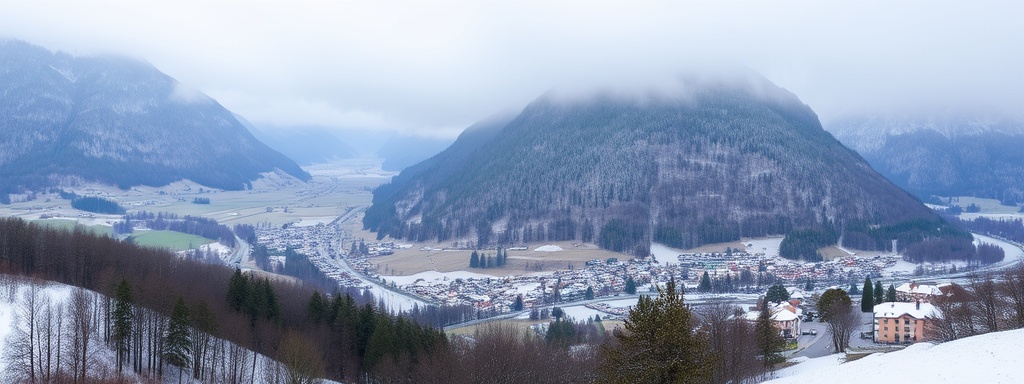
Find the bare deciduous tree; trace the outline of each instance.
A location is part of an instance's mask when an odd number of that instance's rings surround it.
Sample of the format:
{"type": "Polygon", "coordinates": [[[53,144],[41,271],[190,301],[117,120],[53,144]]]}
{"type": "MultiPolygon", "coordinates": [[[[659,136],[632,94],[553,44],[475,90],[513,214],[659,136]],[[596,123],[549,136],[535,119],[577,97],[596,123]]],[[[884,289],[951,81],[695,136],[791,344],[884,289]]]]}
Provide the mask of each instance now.
{"type": "Polygon", "coordinates": [[[92,295],[82,288],[76,288],[69,299],[69,308],[68,313],[70,317],[68,335],[71,337],[67,346],[71,369],[71,375],[74,383],[85,382],[89,365],[89,348],[90,338],[94,331],[92,300],[92,295]]]}

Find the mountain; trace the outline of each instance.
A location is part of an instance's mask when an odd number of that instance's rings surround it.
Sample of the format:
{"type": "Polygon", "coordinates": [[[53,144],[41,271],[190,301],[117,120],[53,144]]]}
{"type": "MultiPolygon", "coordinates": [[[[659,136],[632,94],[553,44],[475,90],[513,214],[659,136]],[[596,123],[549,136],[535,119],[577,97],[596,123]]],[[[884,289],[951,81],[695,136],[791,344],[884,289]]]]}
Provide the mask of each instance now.
{"type": "Polygon", "coordinates": [[[26,189],[38,189],[81,180],[112,184],[125,188],[135,185],[164,185],[176,180],[188,179],[210,187],[235,190],[245,188],[262,173],[278,169],[305,181],[309,176],[297,164],[259,141],[227,110],[206,95],[188,89],[147,63],[125,58],[107,56],[79,57],[49,50],[20,41],[0,40],[0,175],[0,195],[26,189]]]}
{"type": "Polygon", "coordinates": [[[603,248],[647,255],[651,240],[682,248],[752,236],[789,233],[795,230],[829,228],[871,236],[869,228],[918,220],[942,224],[924,205],[871,169],[866,162],[822,129],[815,113],[792,94],[753,74],[738,79],[687,77],[678,80],[679,90],[656,90],[628,93],[609,91],[577,96],[552,92],[535,100],[510,121],[496,120],[468,130],[441,154],[408,169],[374,192],[373,205],[365,212],[364,227],[385,236],[423,241],[471,240],[480,246],[541,241],[576,240],[599,243],[603,248]]]}
{"type": "Polygon", "coordinates": [[[920,196],[973,196],[1001,199],[1008,204],[1024,201],[1024,150],[1024,120],[976,113],[923,113],[903,116],[858,114],[848,115],[828,123],[826,128],[845,144],[856,150],[878,171],[900,186],[920,196]]]}

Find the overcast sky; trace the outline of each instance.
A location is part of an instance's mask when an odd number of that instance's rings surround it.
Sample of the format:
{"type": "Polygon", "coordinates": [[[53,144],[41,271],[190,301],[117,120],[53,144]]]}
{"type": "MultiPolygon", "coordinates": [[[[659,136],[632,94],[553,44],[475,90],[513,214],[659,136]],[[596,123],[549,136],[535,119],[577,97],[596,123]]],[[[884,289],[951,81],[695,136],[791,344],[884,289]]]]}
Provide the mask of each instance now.
{"type": "Polygon", "coordinates": [[[416,2],[266,1],[97,1],[1,0],[0,5],[0,37],[17,38],[55,50],[83,54],[111,52],[145,59],[172,77],[219,100],[224,106],[262,127],[318,126],[339,129],[384,130],[452,137],[467,126],[500,110],[519,108],[549,89],[568,85],[649,80],[697,62],[733,62],[750,68],[797,95],[825,118],[863,109],[961,105],[1024,110],[1024,1],[738,1],[604,2],[600,1],[416,2]]]}

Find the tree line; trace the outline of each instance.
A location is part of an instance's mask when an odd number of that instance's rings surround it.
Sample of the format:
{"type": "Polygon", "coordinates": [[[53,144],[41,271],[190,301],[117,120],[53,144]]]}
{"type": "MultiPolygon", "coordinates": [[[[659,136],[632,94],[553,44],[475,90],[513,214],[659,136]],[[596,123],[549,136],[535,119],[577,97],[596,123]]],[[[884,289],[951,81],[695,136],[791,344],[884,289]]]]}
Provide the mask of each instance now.
{"type": "Polygon", "coordinates": [[[935,299],[932,303],[941,314],[932,319],[930,333],[935,341],[948,341],[985,333],[1024,328],[1024,266],[1019,265],[1002,273],[972,275],[965,286],[953,284],[949,293],[935,299]]]}

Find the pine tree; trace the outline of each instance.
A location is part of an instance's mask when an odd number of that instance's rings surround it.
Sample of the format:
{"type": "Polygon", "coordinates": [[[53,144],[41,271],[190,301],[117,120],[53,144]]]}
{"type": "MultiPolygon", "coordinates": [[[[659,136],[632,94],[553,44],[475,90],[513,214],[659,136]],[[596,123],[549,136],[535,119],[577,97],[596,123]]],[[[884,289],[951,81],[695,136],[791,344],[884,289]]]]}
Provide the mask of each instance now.
{"type": "Polygon", "coordinates": [[[588,286],[586,291],[585,294],[585,300],[590,300],[594,299],[594,291],[592,287],[588,286]]]}
{"type": "Polygon", "coordinates": [[[655,299],[642,295],[636,305],[630,309],[624,325],[626,331],[614,333],[619,342],[614,346],[603,346],[600,352],[600,382],[617,383],[629,382],[648,383],[712,382],[711,370],[717,357],[706,353],[708,346],[707,335],[696,329],[689,307],[685,305],[683,292],[676,293],[675,282],[673,278],[655,299]]]}
{"type": "Polygon", "coordinates": [[[113,339],[114,347],[117,356],[116,363],[118,374],[122,373],[124,364],[128,363],[132,330],[132,297],[131,286],[126,280],[122,280],[115,288],[115,297],[114,310],[112,313],[114,327],[113,332],[113,339]]]}
{"type": "Polygon", "coordinates": [[[873,286],[870,277],[866,277],[862,291],[861,309],[863,313],[868,313],[873,312],[873,308],[875,304],[874,301],[873,286]]]}
{"type": "Polygon", "coordinates": [[[698,290],[702,292],[710,292],[712,288],[712,285],[710,277],[707,271],[705,271],[702,276],[699,283],[698,290]]]}
{"type": "Polygon", "coordinates": [[[628,276],[625,282],[625,287],[624,289],[625,293],[630,294],[636,294],[636,284],[634,280],[631,276],[628,276]]]}
{"type": "Polygon", "coordinates": [[[522,311],[524,307],[523,299],[521,294],[518,294],[513,304],[513,308],[511,308],[515,311],[522,311]]]}
{"type": "Polygon", "coordinates": [[[168,363],[179,368],[179,384],[181,381],[181,374],[189,364],[191,356],[191,339],[190,316],[188,308],[185,304],[182,297],[179,296],[173,308],[171,317],[164,343],[164,357],[168,363]]]}
{"type": "Polygon", "coordinates": [[[893,284],[891,284],[886,293],[886,301],[889,302],[895,302],[897,301],[895,288],[893,284]]]}
{"type": "Polygon", "coordinates": [[[768,305],[762,305],[758,318],[755,324],[755,333],[757,340],[757,346],[763,361],[766,367],[771,368],[780,360],[781,356],[779,353],[784,346],[784,342],[777,329],[772,322],[770,310],[768,305]]]}
{"type": "Polygon", "coordinates": [[[326,319],[329,304],[318,291],[314,291],[307,305],[307,317],[314,323],[319,323],[326,319]]]}
{"type": "Polygon", "coordinates": [[[227,301],[230,308],[236,311],[240,311],[247,306],[247,302],[249,301],[249,286],[247,277],[241,273],[240,269],[236,268],[228,284],[227,301]]]}
{"type": "Polygon", "coordinates": [[[475,251],[473,251],[470,258],[470,267],[473,268],[478,268],[480,267],[480,263],[479,254],[475,251]]]}
{"type": "Polygon", "coordinates": [[[787,289],[781,284],[777,284],[770,287],[766,294],[765,299],[768,303],[769,302],[781,303],[790,300],[790,295],[787,289]]]}
{"type": "Polygon", "coordinates": [[[874,302],[876,305],[884,302],[885,297],[885,292],[883,287],[881,281],[876,281],[873,290],[874,298],[874,302]]]}

